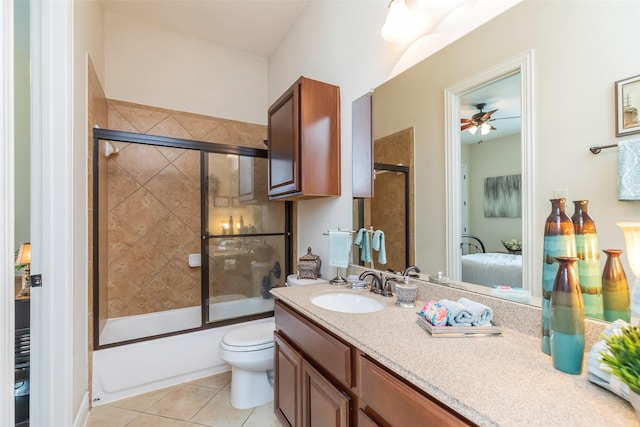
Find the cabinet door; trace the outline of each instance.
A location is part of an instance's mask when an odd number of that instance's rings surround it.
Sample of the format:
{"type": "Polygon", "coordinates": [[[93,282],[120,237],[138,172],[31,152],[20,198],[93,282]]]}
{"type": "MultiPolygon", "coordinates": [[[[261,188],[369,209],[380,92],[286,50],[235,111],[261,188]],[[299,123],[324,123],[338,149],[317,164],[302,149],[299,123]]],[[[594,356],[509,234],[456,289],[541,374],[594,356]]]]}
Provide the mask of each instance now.
{"type": "Polygon", "coordinates": [[[302,392],[301,388],[302,382],[302,356],[287,343],[278,332],[275,332],[275,361],[274,406],[274,412],[284,426],[299,427],[302,425],[302,392]]]}
{"type": "Polygon", "coordinates": [[[373,133],[372,112],[373,96],[369,93],[353,101],[352,106],[352,194],[353,198],[370,198],[374,196],[373,178],[374,172],[373,145],[373,133]]]}
{"type": "Polygon", "coordinates": [[[373,420],[380,425],[401,426],[417,425],[440,427],[455,427],[473,425],[447,408],[441,403],[420,393],[368,358],[361,355],[359,368],[359,407],[373,420]]]}
{"type": "Polygon", "coordinates": [[[269,175],[269,196],[273,196],[300,191],[299,119],[298,115],[299,107],[298,102],[299,84],[297,83],[284,93],[268,111],[268,135],[269,147],[268,151],[269,175]]]}
{"type": "Polygon", "coordinates": [[[303,427],[346,427],[350,425],[350,398],[344,394],[310,365],[307,361],[303,360],[302,364],[303,390],[303,400],[302,404],[303,414],[303,427]]]}

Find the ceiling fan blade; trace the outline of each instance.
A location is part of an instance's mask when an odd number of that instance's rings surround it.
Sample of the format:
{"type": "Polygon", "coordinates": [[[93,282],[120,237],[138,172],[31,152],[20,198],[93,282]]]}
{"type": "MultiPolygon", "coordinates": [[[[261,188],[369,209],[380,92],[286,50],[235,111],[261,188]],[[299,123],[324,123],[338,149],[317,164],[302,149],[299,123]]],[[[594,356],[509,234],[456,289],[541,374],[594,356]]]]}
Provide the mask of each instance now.
{"type": "Polygon", "coordinates": [[[504,117],[492,118],[489,120],[486,121],[493,121],[497,120],[510,119],[521,118],[521,116],[512,116],[510,117],[504,117]]]}
{"type": "Polygon", "coordinates": [[[461,131],[465,130],[473,126],[473,123],[469,123],[471,122],[464,124],[461,126],[461,131]]]}
{"type": "Polygon", "coordinates": [[[470,123],[471,121],[471,119],[461,118],[461,123],[470,123]]]}
{"type": "Polygon", "coordinates": [[[490,130],[498,130],[496,128],[490,125],[490,130]]]}
{"type": "Polygon", "coordinates": [[[484,114],[480,120],[484,122],[490,119],[491,115],[497,111],[498,111],[498,109],[494,109],[494,110],[484,113],[484,114]]]}

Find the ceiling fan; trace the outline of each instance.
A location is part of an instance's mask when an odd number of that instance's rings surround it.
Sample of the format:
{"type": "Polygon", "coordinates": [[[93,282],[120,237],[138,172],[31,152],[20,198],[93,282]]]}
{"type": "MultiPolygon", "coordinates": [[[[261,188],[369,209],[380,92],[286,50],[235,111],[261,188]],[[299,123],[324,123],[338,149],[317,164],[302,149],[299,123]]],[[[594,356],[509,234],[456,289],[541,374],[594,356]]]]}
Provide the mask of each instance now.
{"type": "Polygon", "coordinates": [[[497,130],[489,122],[498,119],[492,119],[491,115],[495,113],[499,109],[496,109],[486,112],[483,111],[487,103],[480,103],[475,105],[479,112],[475,114],[469,119],[461,118],[461,131],[468,129],[471,134],[475,134],[479,128],[482,135],[486,135],[492,130],[497,130]]]}

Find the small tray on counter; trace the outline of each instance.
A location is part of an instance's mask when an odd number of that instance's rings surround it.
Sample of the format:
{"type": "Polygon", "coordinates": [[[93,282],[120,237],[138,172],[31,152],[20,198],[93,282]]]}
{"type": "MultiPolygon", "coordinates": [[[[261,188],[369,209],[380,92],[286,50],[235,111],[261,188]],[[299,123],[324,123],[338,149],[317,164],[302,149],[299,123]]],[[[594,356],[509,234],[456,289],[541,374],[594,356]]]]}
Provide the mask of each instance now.
{"type": "Polygon", "coordinates": [[[501,335],[502,332],[500,327],[496,325],[486,326],[435,326],[433,325],[423,317],[418,317],[415,323],[435,337],[473,337],[494,336],[501,335]]]}

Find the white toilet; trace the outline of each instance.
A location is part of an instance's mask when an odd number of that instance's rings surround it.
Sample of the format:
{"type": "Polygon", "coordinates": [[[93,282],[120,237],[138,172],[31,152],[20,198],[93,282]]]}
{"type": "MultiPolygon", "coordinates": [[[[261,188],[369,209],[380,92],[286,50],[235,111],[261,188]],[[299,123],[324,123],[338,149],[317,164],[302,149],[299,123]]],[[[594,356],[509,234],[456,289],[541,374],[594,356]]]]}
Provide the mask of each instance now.
{"type": "MultiPolygon", "coordinates": [[[[220,344],[218,356],[232,367],[231,395],[230,402],[233,407],[239,409],[247,409],[262,405],[273,400],[274,339],[275,321],[271,319],[264,322],[239,327],[225,334],[220,344]]],[[[287,276],[287,286],[295,286],[316,283],[329,283],[325,280],[298,279],[296,274],[287,276]]]]}
{"type": "Polygon", "coordinates": [[[275,328],[275,321],[271,318],[269,321],[245,326],[237,328],[225,334],[219,348],[219,356],[232,367],[231,395],[230,400],[232,406],[240,410],[262,405],[273,400],[274,339],[273,335],[275,328]]]}

